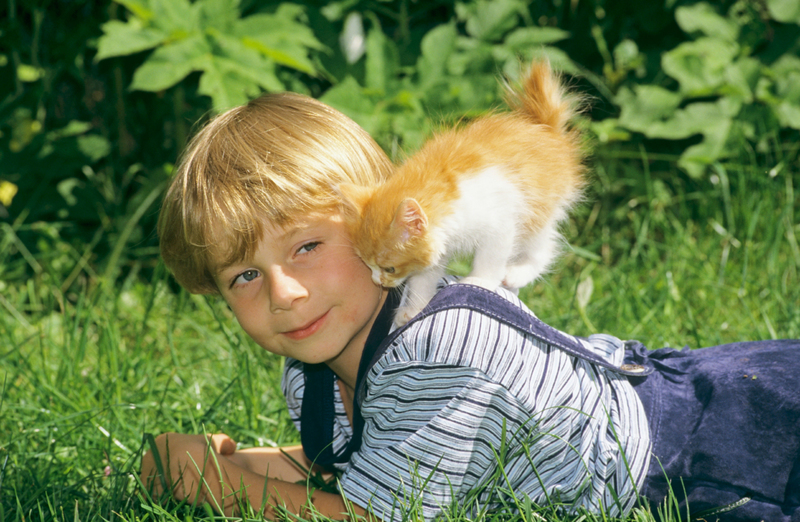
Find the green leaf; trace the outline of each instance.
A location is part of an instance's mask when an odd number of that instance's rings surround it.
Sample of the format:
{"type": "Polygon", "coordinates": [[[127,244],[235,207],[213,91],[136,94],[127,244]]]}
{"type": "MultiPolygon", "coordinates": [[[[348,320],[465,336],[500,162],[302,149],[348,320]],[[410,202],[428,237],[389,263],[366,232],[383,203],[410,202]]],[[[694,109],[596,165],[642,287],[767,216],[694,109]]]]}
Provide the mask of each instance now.
{"type": "Polygon", "coordinates": [[[111,150],[110,142],[102,136],[95,134],[88,134],[90,135],[78,136],[77,141],[78,149],[93,163],[109,155],[111,150]]]}
{"type": "Polygon", "coordinates": [[[130,88],[134,90],[139,90],[155,92],[166,89],[176,84],[193,71],[203,69],[211,58],[210,49],[206,41],[202,38],[196,35],[156,49],[148,59],[135,71],[130,88]]]}
{"type": "Polygon", "coordinates": [[[47,135],[49,140],[55,140],[67,137],[80,135],[90,130],[92,127],[90,123],[76,120],[72,120],[65,127],[51,131],[47,135]]]}
{"type": "MultiPolygon", "coordinates": [[[[215,66],[231,72],[256,84],[269,91],[280,91],[285,87],[275,75],[274,70],[274,64],[263,58],[258,52],[247,46],[239,39],[223,34],[212,32],[213,38],[216,44],[215,54],[213,59],[217,62],[215,66]]],[[[246,92],[253,92],[252,88],[246,88],[246,92]]]]}
{"type": "Polygon", "coordinates": [[[383,93],[388,93],[392,84],[396,82],[399,66],[399,54],[395,45],[383,32],[375,19],[372,27],[367,36],[366,42],[365,87],[383,93]]]}
{"type": "Polygon", "coordinates": [[[193,6],[188,0],[150,0],[150,9],[152,12],[152,21],[154,25],[171,34],[191,34],[200,30],[199,13],[200,1],[193,6]]]}
{"type": "Polygon", "coordinates": [[[655,85],[635,85],[632,92],[627,86],[620,89],[614,101],[621,109],[619,120],[619,125],[628,129],[641,132],[648,136],[652,126],[672,116],[682,101],[682,97],[676,93],[655,85]]]}
{"type": "Polygon", "coordinates": [[[152,19],[154,15],[150,5],[150,0],[115,0],[115,2],[121,4],[130,11],[134,16],[142,21],[146,22],[152,19]]]}
{"type": "Polygon", "coordinates": [[[196,3],[198,7],[199,23],[201,27],[209,27],[214,28],[224,33],[230,33],[240,17],[239,4],[239,0],[198,0],[196,3]]]}
{"type": "Polygon", "coordinates": [[[641,63],[642,57],[637,44],[632,40],[628,39],[624,39],[614,47],[613,53],[615,66],[620,70],[627,71],[641,63]]]}
{"type": "Polygon", "coordinates": [[[264,56],[278,64],[286,66],[310,75],[316,75],[317,72],[312,62],[303,54],[299,54],[293,53],[294,50],[290,49],[285,51],[277,48],[265,46],[261,41],[248,38],[243,38],[242,43],[246,46],[257,51],[264,56]]]}
{"type": "Polygon", "coordinates": [[[133,17],[129,22],[125,23],[115,20],[103,24],[102,29],[105,34],[98,39],[98,52],[94,60],[99,61],[111,57],[129,55],[153,48],[167,40],[169,36],[161,31],[156,29],[144,27],[139,19],[133,17]]]}
{"type": "Polygon", "coordinates": [[[564,40],[570,36],[569,32],[553,27],[523,27],[513,31],[504,39],[503,44],[509,47],[516,52],[529,50],[531,47],[545,45],[564,40]]]}
{"type": "Polygon", "coordinates": [[[458,36],[456,39],[456,52],[452,53],[448,62],[448,70],[451,76],[460,77],[490,70],[496,67],[495,58],[493,55],[493,46],[476,38],[458,36]]]}
{"type": "Polygon", "coordinates": [[[75,206],[78,202],[78,198],[73,193],[74,190],[81,187],[81,182],[76,178],[67,178],[57,183],[56,188],[57,192],[62,196],[68,206],[75,206]]]}
{"type": "Polygon", "coordinates": [[[700,32],[708,36],[717,38],[731,42],[736,42],[739,35],[740,28],[736,23],[718,14],[714,8],[707,2],[701,2],[688,6],[681,6],[676,9],[675,16],[676,21],[683,31],[689,34],[700,32]]]}
{"type": "Polygon", "coordinates": [[[214,108],[217,112],[246,103],[249,99],[258,95],[259,91],[256,83],[239,74],[241,68],[231,67],[231,63],[219,58],[212,58],[206,65],[199,83],[198,92],[211,97],[214,108]]]}
{"type": "Polygon", "coordinates": [[[785,55],[773,64],[772,71],[775,79],[774,90],[770,101],[781,125],[800,130],[800,57],[785,55]]]}
{"type": "Polygon", "coordinates": [[[767,5],[770,15],[777,21],[785,23],[791,23],[800,24],[800,3],[796,0],[767,0],[767,5]]]}
{"type": "Polygon", "coordinates": [[[440,25],[425,34],[421,42],[421,55],[417,62],[417,68],[421,89],[426,90],[446,78],[447,70],[446,66],[449,58],[455,48],[457,33],[455,24],[449,23],[440,25]]]}
{"type": "Polygon", "coordinates": [[[304,16],[303,7],[290,4],[282,4],[274,15],[266,14],[256,14],[241,20],[236,24],[231,34],[240,37],[245,44],[258,51],[275,62],[309,74],[316,74],[316,69],[307,54],[312,50],[321,50],[326,48],[315,37],[312,31],[305,24],[297,22],[297,18],[304,16]]]}
{"type": "Polygon", "coordinates": [[[720,94],[737,98],[747,103],[751,103],[754,98],[754,92],[758,81],[762,73],[762,67],[761,63],[758,59],[750,57],[743,57],[725,69],[725,81],[719,90],[720,94]]]}
{"type": "Polygon", "coordinates": [[[358,83],[352,76],[347,76],[341,82],[327,90],[320,100],[345,114],[352,119],[369,133],[372,134],[378,129],[379,120],[375,117],[375,105],[368,97],[364,95],[362,87],[358,83]]]}
{"type": "Polygon", "coordinates": [[[739,49],[737,43],[711,37],[704,37],[695,41],[683,43],[662,56],[662,70],[679,82],[681,92],[686,96],[704,96],[714,93],[726,80],[726,69],[734,61],[739,49]]]}
{"type": "Polygon", "coordinates": [[[555,71],[565,72],[572,75],[579,76],[582,74],[580,69],[570,57],[567,53],[560,49],[553,47],[541,47],[530,51],[525,55],[529,60],[536,59],[544,59],[548,60],[555,71]]]}
{"type": "Polygon", "coordinates": [[[741,111],[741,103],[729,98],[722,98],[714,102],[702,102],[690,104],[683,109],[676,111],[671,119],[652,125],[646,135],[656,138],[677,139],[683,139],[695,134],[703,134],[707,141],[710,137],[715,144],[718,140],[713,138],[721,133],[720,129],[725,129],[725,136],[732,120],[741,111]]]}
{"type": "Polygon", "coordinates": [[[526,3],[519,0],[477,0],[467,4],[461,3],[456,3],[456,12],[459,19],[466,22],[466,30],[469,35],[487,42],[500,40],[502,36],[517,25],[519,13],[526,9],[526,3]]]}

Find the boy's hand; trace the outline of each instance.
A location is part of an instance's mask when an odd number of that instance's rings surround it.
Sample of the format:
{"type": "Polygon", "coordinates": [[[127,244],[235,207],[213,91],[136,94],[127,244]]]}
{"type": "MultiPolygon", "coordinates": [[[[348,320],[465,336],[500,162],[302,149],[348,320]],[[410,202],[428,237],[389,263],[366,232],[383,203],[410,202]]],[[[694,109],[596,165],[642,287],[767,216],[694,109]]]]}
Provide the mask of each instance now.
{"type": "Polygon", "coordinates": [[[210,443],[215,452],[221,455],[231,455],[236,451],[237,443],[232,438],[225,434],[222,433],[218,434],[209,435],[210,443]]]}

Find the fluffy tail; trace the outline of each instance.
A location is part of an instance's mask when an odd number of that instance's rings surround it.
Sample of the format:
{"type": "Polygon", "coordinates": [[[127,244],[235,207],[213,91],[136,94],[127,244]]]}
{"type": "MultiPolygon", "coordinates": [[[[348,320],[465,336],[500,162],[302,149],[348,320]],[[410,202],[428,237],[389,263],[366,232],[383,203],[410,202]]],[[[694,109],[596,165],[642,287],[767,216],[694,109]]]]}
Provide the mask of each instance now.
{"type": "Polygon", "coordinates": [[[518,89],[507,85],[506,101],[511,108],[526,116],[535,123],[546,125],[560,133],[567,132],[570,119],[574,116],[576,107],[578,101],[575,96],[568,94],[558,74],[553,72],[548,61],[534,61],[528,73],[524,76],[518,89]]]}

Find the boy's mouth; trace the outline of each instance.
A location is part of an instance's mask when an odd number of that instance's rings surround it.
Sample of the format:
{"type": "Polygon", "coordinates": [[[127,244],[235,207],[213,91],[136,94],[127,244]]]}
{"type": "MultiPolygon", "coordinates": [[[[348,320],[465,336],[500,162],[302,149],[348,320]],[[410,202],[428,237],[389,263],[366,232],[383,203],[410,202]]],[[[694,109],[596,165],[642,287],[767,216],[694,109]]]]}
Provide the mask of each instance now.
{"type": "Polygon", "coordinates": [[[304,339],[314,334],[322,325],[328,314],[326,311],[324,314],[310,323],[300,328],[290,331],[284,332],[283,335],[295,341],[304,339]]]}

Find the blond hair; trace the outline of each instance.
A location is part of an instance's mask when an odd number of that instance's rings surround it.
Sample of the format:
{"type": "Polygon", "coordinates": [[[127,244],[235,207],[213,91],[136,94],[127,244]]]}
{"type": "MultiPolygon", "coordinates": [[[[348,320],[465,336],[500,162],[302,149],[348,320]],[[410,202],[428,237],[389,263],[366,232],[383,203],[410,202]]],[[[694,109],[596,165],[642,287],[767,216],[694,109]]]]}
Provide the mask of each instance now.
{"type": "Polygon", "coordinates": [[[292,93],[266,94],[216,117],[194,136],[183,154],[164,199],[158,225],[161,253],[165,263],[182,286],[192,293],[218,293],[214,277],[215,269],[251,257],[263,235],[267,223],[281,227],[288,225],[309,214],[335,210],[340,203],[333,188],[342,181],[366,186],[382,182],[391,172],[391,162],[374,140],[354,122],[339,112],[309,97],[292,93]]]}

